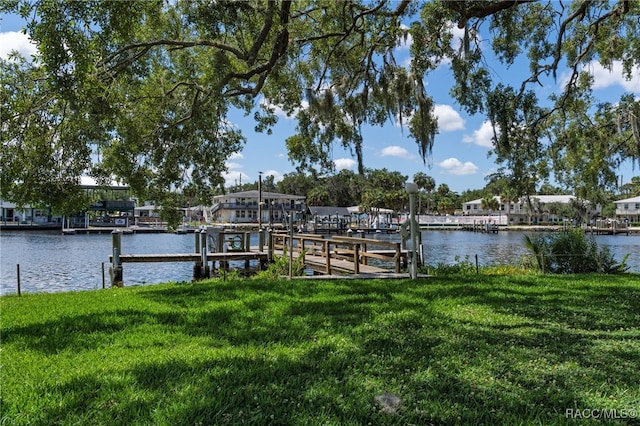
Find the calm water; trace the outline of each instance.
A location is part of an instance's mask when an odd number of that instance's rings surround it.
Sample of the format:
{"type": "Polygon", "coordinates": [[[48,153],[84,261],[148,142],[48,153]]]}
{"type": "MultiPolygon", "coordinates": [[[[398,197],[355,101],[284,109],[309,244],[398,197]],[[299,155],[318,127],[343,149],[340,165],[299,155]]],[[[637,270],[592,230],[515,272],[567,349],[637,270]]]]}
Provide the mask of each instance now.
{"type": "MultiPolygon", "coordinates": [[[[21,288],[23,292],[48,292],[86,290],[102,287],[102,263],[105,262],[105,284],[109,287],[108,262],[111,251],[111,235],[62,235],[59,231],[43,232],[3,231],[0,235],[0,294],[17,293],[17,264],[20,265],[21,288]]],[[[517,263],[527,252],[522,243],[523,232],[503,232],[491,235],[458,231],[424,231],[422,235],[426,263],[433,264],[441,262],[453,263],[457,257],[464,259],[466,255],[473,261],[477,253],[480,265],[498,263],[517,263]]],[[[173,281],[191,281],[193,265],[189,262],[179,263],[126,263],[123,267],[125,285],[139,285],[173,281]]],[[[122,253],[127,254],[154,253],[186,253],[194,251],[194,235],[154,234],[128,234],[122,236],[122,253]]],[[[640,236],[595,236],[599,245],[609,247],[618,260],[630,252],[628,264],[633,272],[640,272],[640,236]]],[[[399,241],[399,235],[371,234],[370,238],[399,241]]],[[[257,235],[253,235],[252,245],[257,246],[257,235]]]]}

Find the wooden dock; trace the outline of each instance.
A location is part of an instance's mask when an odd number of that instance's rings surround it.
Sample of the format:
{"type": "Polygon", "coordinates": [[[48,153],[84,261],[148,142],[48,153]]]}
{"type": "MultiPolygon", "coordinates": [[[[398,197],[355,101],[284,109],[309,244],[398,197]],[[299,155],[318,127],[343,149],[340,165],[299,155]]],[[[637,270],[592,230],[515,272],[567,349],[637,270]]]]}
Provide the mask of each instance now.
{"type": "Polygon", "coordinates": [[[286,256],[291,246],[293,248],[292,257],[299,259],[304,252],[304,267],[317,273],[330,275],[337,274],[369,274],[400,273],[402,269],[407,263],[407,250],[401,250],[400,243],[353,237],[332,236],[329,240],[319,236],[304,234],[290,235],[282,233],[272,235],[273,248],[279,255],[286,256]],[[370,259],[376,259],[381,266],[369,265],[370,259]],[[394,269],[381,267],[383,263],[390,264],[394,269]],[[371,246],[384,247],[384,249],[371,249],[371,246]]]}
{"type": "Polygon", "coordinates": [[[330,238],[309,234],[270,233],[266,247],[248,247],[249,233],[219,233],[218,246],[229,247],[226,251],[208,252],[206,245],[206,232],[202,231],[199,244],[197,237],[195,253],[134,254],[122,254],[120,233],[113,233],[113,254],[109,256],[111,283],[115,286],[123,285],[123,263],[164,262],[194,262],[194,280],[210,277],[210,271],[215,270],[217,261],[220,268],[228,269],[229,262],[245,261],[245,268],[249,267],[250,261],[257,261],[261,268],[277,256],[285,257],[290,256],[303,262],[304,268],[312,271],[316,274],[332,275],[373,276],[383,274],[400,274],[408,264],[408,251],[400,248],[402,243],[376,240],[359,237],[334,236],[330,238]],[[239,239],[237,246],[229,245],[227,239],[232,234],[239,239]]]}
{"type": "MultiPolygon", "coordinates": [[[[121,263],[142,263],[165,262],[199,262],[202,257],[200,253],[174,253],[172,254],[123,254],[119,256],[121,263]]],[[[267,261],[267,252],[249,251],[251,252],[207,253],[207,260],[213,262],[221,262],[240,261],[255,260],[265,262],[267,261]]],[[[111,254],[109,257],[110,262],[114,261],[111,254]]]]}
{"type": "Polygon", "coordinates": [[[499,230],[499,226],[495,223],[478,222],[478,223],[475,222],[471,224],[463,224],[460,228],[466,231],[486,233],[495,233],[497,234],[499,230]]]}
{"type": "Polygon", "coordinates": [[[588,229],[590,233],[598,235],[611,235],[624,234],[629,235],[630,230],[627,223],[616,220],[600,219],[595,221],[595,226],[590,226],[588,229]]]}

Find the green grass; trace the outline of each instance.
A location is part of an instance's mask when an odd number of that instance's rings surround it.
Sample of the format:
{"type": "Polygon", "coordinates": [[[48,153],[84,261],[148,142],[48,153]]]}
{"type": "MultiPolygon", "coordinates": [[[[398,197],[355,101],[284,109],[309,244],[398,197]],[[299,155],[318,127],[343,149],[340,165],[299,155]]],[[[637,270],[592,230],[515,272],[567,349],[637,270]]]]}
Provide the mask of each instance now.
{"type": "Polygon", "coordinates": [[[275,281],[245,280],[174,284],[58,294],[36,294],[1,297],[1,408],[3,425],[99,425],[103,424],[160,425],[289,424],[293,425],[432,424],[596,424],[594,419],[573,420],[565,416],[566,409],[580,409],[583,414],[617,414],[625,424],[640,424],[636,411],[640,406],[640,281],[638,275],[530,276],[454,276],[417,280],[311,280],[275,281]],[[388,391],[403,401],[396,415],[383,412],[374,403],[374,398],[388,391]]]}

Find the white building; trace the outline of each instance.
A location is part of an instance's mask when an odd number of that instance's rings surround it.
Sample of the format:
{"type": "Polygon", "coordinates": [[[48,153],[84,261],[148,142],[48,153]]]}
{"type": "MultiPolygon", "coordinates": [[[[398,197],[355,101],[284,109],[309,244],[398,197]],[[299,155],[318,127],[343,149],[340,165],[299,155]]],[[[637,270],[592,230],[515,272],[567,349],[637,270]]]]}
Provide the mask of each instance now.
{"type": "Polygon", "coordinates": [[[10,224],[38,224],[61,223],[63,217],[59,216],[53,216],[50,208],[34,208],[30,206],[18,206],[14,203],[0,199],[0,222],[5,225],[10,224]]]}
{"type": "Polygon", "coordinates": [[[296,195],[284,194],[254,190],[213,196],[213,205],[210,212],[212,221],[222,223],[261,223],[265,225],[272,223],[281,223],[286,220],[288,214],[293,213],[296,221],[301,220],[306,210],[305,197],[296,195]],[[261,220],[259,220],[259,209],[261,213],[261,220]],[[261,201],[261,209],[258,208],[261,201]]]}
{"type": "Polygon", "coordinates": [[[636,223],[640,222],[640,196],[636,196],[631,198],[615,201],[616,209],[616,218],[624,220],[627,219],[632,223],[636,223]]]}
{"type": "MultiPolygon", "coordinates": [[[[509,224],[525,224],[557,223],[564,219],[555,213],[554,205],[566,205],[578,200],[574,195],[531,195],[528,201],[526,197],[508,203],[502,201],[501,197],[493,196],[499,203],[498,209],[494,211],[484,210],[482,207],[482,199],[478,199],[463,203],[463,215],[507,215],[509,219],[509,224]]],[[[599,205],[594,209],[590,208],[589,202],[585,202],[586,214],[589,217],[600,214],[601,209],[599,205]]]]}

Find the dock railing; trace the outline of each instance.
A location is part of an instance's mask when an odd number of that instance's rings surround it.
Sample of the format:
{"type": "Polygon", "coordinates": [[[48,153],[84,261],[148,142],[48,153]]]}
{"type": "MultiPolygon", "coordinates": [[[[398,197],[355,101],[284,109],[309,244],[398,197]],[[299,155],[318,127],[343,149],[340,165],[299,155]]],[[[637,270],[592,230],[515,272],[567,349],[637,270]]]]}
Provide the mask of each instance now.
{"type": "Polygon", "coordinates": [[[401,264],[406,262],[402,261],[406,258],[406,252],[401,251],[401,243],[399,242],[382,241],[358,237],[335,236],[331,238],[334,241],[348,242],[354,244],[359,244],[361,249],[360,254],[361,263],[365,265],[369,264],[368,259],[377,259],[383,261],[395,263],[395,273],[401,273],[401,264]],[[376,250],[371,248],[371,246],[384,247],[384,249],[376,250]]]}
{"type": "Polygon", "coordinates": [[[322,257],[325,261],[323,273],[330,274],[332,269],[344,269],[346,266],[343,261],[353,262],[352,271],[355,275],[361,272],[361,265],[368,266],[370,258],[393,263],[395,272],[400,273],[406,253],[402,251],[400,243],[383,241],[354,237],[332,236],[329,240],[319,236],[304,234],[290,235],[282,233],[273,233],[271,237],[274,250],[282,251],[283,255],[288,252],[289,240],[293,237],[292,246],[295,254],[299,257],[304,253],[310,256],[322,257]],[[370,246],[381,246],[387,249],[372,250],[370,246]]]}

